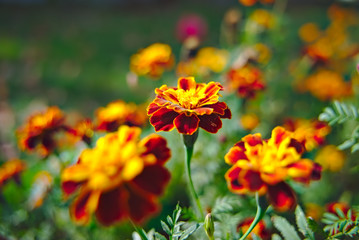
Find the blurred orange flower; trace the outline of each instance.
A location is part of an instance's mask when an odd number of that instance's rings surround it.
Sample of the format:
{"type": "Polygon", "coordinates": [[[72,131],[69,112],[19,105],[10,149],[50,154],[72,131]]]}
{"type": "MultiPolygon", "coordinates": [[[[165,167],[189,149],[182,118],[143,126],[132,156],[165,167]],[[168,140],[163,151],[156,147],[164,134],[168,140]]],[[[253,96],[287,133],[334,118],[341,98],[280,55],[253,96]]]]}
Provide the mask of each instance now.
{"type": "Polygon", "coordinates": [[[77,122],[75,126],[69,130],[70,136],[73,137],[69,140],[71,143],[75,143],[81,140],[88,144],[92,143],[91,142],[91,140],[94,134],[94,126],[91,120],[92,119],[85,119],[78,122],[77,122]]]}
{"type": "Polygon", "coordinates": [[[55,133],[61,130],[67,130],[64,124],[65,117],[62,111],[56,106],[51,106],[46,111],[34,114],[27,121],[24,126],[18,128],[17,132],[18,140],[18,144],[21,150],[34,151],[36,150],[40,155],[45,156],[49,155],[53,151],[56,146],[56,143],[54,137],[55,133]]]}
{"type": "Polygon", "coordinates": [[[299,30],[299,35],[301,39],[305,42],[312,42],[319,38],[319,37],[321,34],[321,32],[317,24],[313,23],[307,23],[303,25],[302,25],[299,30]]]}
{"type": "Polygon", "coordinates": [[[96,129],[102,131],[106,131],[110,132],[117,131],[118,127],[121,125],[136,126],[140,127],[146,124],[147,118],[145,108],[137,105],[133,103],[126,103],[122,100],[118,100],[110,103],[105,107],[100,107],[96,112],[96,129]]]}
{"type": "Polygon", "coordinates": [[[343,167],[345,163],[346,158],[344,152],[338,149],[336,146],[332,145],[328,145],[320,149],[315,158],[315,162],[319,163],[323,168],[323,170],[328,170],[333,172],[337,172],[341,170],[343,167]]]}
{"type": "Polygon", "coordinates": [[[165,139],[158,135],[153,134],[141,140],[139,140],[141,129],[136,127],[130,127],[124,125],[116,132],[108,134],[98,140],[94,149],[87,149],[82,152],[77,163],[65,169],[61,175],[62,187],[65,197],[78,192],[77,196],[70,208],[70,213],[73,220],[81,224],[85,224],[89,222],[91,214],[95,213],[97,220],[104,225],[110,225],[126,219],[130,219],[136,223],[141,223],[152,214],[156,213],[159,209],[157,198],[162,194],[170,178],[170,174],[167,169],[163,166],[170,157],[171,154],[165,139]]]}
{"type": "MultiPolygon", "coordinates": [[[[264,240],[269,240],[270,238],[270,233],[268,229],[267,229],[264,221],[262,220],[259,221],[259,222],[254,228],[251,233],[246,239],[250,239],[250,240],[254,239],[250,236],[253,234],[254,234],[264,240]]],[[[239,231],[243,233],[246,233],[254,219],[253,217],[247,217],[249,218],[245,218],[237,227],[237,231],[239,231]]]]}
{"type": "Polygon", "coordinates": [[[260,70],[253,66],[247,64],[247,65],[238,69],[231,69],[227,74],[227,79],[229,83],[229,89],[236,90],[238,95],[243,98],[254,98],[257,92],[263,90],[266,86],[262,78],[262,74],[260,70]]]}
{"type": "Polygon", "coordinates": [[[234,145],[225,156],[226,163],[232,165],[225,175],[228,186],[231,192],[238,194],[248,194],[257,192],[261,195],[266,194],[270,202],[276,210],[281,211],[292,210],[296,205],[296,197],[294,192],[285,180],[290,179],[307,184],[312,180],[316,180],[320,179],[321,173],[321,166],[308,159],[302,159],[301,156],[303,149],[302,145],[292,137],[292,133],[287,131],[281,127],[276,127],[272,132],[271,138],[267,140],[262,139],[260,133],[247,135],[234,145]]]}
{"type": "Polygon", "coordinates": [[[248,114],[243,114],[240,119],[241,126],[246,130],[251,130],[255,129],[258,125],[259,123],[259,119],[257,115],[252,113],[248,114]]]}
{"type": "Polygon", "coordinates": [[[323,144],[326,136],[330,133],[331,129],[329,125],[325,122],[320,121],[315,119],[310,120],[298,118],[294,119],[295,118],[287,118],[283,126],[287,130],[293,132],[293,137],[303,145],[306,151],[310,151],[319,146],[323,144]]]}
{"type": "Polygon", "coordinates": [[[11,179],[16,179],[14,180],[19,181],[19,175],[24,169],[25,171],[26,166],[24,162],[18,159],[14,159],[7,161],[0,166],[0,188],[4,186],[5,183],[11,179]]]}
{"type": "Polygon", "coordinates": [[[156,79],[160,78],[165,70],[169,70],[173,67],[174,63],[174,57],[171,50],[170,46],[165,44],[160,43],[156,43],[151,45],[146,48],[142,49],[137,53],[132,56],[130,60],[130,67],[131,71],[140,76],[147,76],[156,79]]]}
{"type": "Polygon", "coordinates": [[[256,9],[256,10],[252,12],[253,13],[249,16],[249,20],[255,23],[260,27],[264,28],[265,29],[270,29],[274,27],[275,21],[274,15],[268,11],[264,9],[256,9]]]}
{"type": "MultiPolygon", "coordinates": [[[[239,4],[240,3],[245,6],[252,6],[258,2],[257,0],[239,0],[239,4]]],[[[274,3],[275,0],[261,0],[259,1],[263,4],[269,4],[274,3]]]]}
{"type": "Polygon", "coordinates": [[[324,209],[323,208],[323,207],[317,204],[311,203],[307,203],[306,205],[305,203],[305,208],[306,216],[309,217],[313,218],[314,220],[319,221],[321,218],[323,214],[324,209]]]}
{"type": "Polygon", "coordinates": [[[166,84],[155,90],[157,96],[147,108],[147,112],[150,117],[150,122],[154,127],[156,131],[170,131],[175,128],[177,128],[178,132],[183,134],[192,135],[200,127],[211,133],[216,133],[222,126],[221,118],[231,118],[231,112],[226,103],[218,101],[220,91],[224,89],[219,83],[211,82],[207,84],[200,83],[196,83],[194,77],[188,77],[186,78],[179,78],[177,87],[167,87],[166,84]]]}
{"type": "Polygon", "coordinates": [[[305,81],[305,88],[314,96],[323,101],[330,100],[340,99],[351,96],[353,93],[352,86],[350,82],[345,82],[342,76],[336,72],[328,70],[320,70],[315,73],[307,78],[305,81]]]}

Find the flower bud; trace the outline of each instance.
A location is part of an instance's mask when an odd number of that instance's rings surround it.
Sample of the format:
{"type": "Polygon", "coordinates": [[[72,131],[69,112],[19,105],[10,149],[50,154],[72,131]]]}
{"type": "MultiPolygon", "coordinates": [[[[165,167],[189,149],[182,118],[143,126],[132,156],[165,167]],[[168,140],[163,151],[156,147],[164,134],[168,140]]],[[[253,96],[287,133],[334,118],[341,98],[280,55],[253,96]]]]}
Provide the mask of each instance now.
{"type": "Polygon", "coordinates": [[[214,225],[214,221],[212,216],[211,213],[208,213],[205,218],[204,224],[204,228],[207,235],[210,240],[213,240],[214,238],[214,229],[215,231],[214,225]]]}

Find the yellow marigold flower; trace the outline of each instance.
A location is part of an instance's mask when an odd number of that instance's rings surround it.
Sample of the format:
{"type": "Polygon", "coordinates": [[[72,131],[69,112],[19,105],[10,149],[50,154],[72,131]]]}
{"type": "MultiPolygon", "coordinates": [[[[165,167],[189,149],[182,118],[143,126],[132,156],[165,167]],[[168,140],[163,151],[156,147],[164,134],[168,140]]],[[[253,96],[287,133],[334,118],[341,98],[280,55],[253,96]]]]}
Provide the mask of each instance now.
{"type": "Polygon", "coordinates": [[[285,120],[283,127],[287,130],[293,132],[293,138],[300,142],[305,147],[306,151],[310,151],[319,146],[323,144],[325,140],[325,137],[329,134],[331,129],[329,125],[325,122],[319,121],[315,119],[311,120],[297,118],[297,119],[290,118],[285,120]]]}
{"type": "Polygon", "coordinates": [[[321,32],[317,24],[313,23],[307,23],[300,27],[299,31],[299,35],[301,39],[305,42],[312,42],[319,38],[319,37],[321,34],[321,32]]]}
{"type": "Polygon", "coordinates": [[[327,36],[323,36],[318,39],[314,42],[306,46],[305,50],[306,54],[316,61],[326,62],[327,61],[332,57],[335,51],[332,40],[327,36]]]}
{"type": "Polygon", "coordinates": [[[85,119],[80,121],[79,121],[74,127],[69,130],[70,135],[71,133],[72,138],[70,141],[70,142],[75,143],[81,140],[88,144],[92,143],[91,142],[91,140],[94,134],[94,126],[91,120],[89,119],[85,119]]]}
{"type": "Polygon", "coordinates": [[[232,165],[225,175],[226,181],[231,192],[238,194],[248,194],[257,192],[261,195],[267,195],[271,204],[279,211],[286,211],[292,209],[296,206],[296,197],[291,187],[284,181],[288,179],[308,184],[312,180],[319,180],[321,173],[321,169],[319,165],[308,159],[302,159],[301,156],[303,149],[302,145],[292,137],[292,133],[281,127],[276,127],[272,132],[271,138],[267,140],[262,139],[260,133],[247,135],[234,145],[225,156],[226,163],[232,165]]]}
{"type": "Polygon", "coordinates": [[[158,135],[153,134],[141,140],[140,139],[141,128],[131,127],[122,125],[117,132],[107,134],[98,140],[94,149],[85,149],[81,154],[77,163],[65,169],[61,175],[62,187],[66,197],[78,191],[78,193],[70,208],[70,213],[73,220],[82,224],[88,223],[91,214],[95,213],[97,220],[104,225],[110,225],[126,219],[130,219],[137,223],[141,223],[150,215],[156,213],[159,209],[157,201],[158,196],[162,194],[170,178],[170,174],[164,166],[165,162],[170,158],[170,152],[165,139],[158,135]]]}
{"type": "Polygon", "coordinates": [[[24,126],[20,127],[17,131],[18,140],[18,144],[21,150],[38,151],[42,156],[46,156],[56,147],[56,143],[54,139],[54,134],[61,130],[67,130],[64,124],[65,117],[62,111],[58,107],[54,106],[50,107],[44,112],[37,113],[31,116],[27,121],[24,126]]]}
{"type": "Polygon", "coordinates": [[[30,209],[34,209],[39,207],[42,206],[44,200],[47,194],[50,190],[53,184],[53,178],[49,172],[45,171],[41,171],[35,175],[31,190],[29,201],[29,205],[30,209]]]}
{"type": "Polygon", "coordinates": [[[249,16],[249,20],[266,29],[269,29],[273,27],[275,23],[275,19],[272,13],[264,9],[257,9],[249,16]]]}
{"type": "Polygon", "coordinates": [[[118,100],[110,103],[105,107],[100,107],[96,112],[96,129],[109,132],[116,131],[120,125],[137,126],[139,127],[144,125],[146,123],[147,119],[146,113],[144,108],[133,103],[126,103],[122,100],[118,100]]]}
{"type": "Polygon", "coordinates": [[[315,162],[319,163],[323,168],[323,170],[328,170],[333,172],[337,172],[341,170],[343,167],[346,159],[345,154],[336,147],[336,146],[332,145],[328,145],[320,149],[315,158],[315,162]]]}
{"type": "Polygon", "coordinates": [[[255,114],[251,113],[249,114],[243,114],[240,119],[240,122],[242,126],[245,130],[251,130],[255,129],[258,125],[260,121],[259,120],[258,116],[255,114]]]}
{"type": "Polygon", "coordinates": [[[254,45],[254,50],[257,52],[256,61],[262,64],[264,64],[268,63],[271,57],[272,53],[268,46],[262,43],[258,43],[254,45]]]}
{"type": "Polygon", "coordinates": [[[18,159],[13,159],[6,162],[0,166],[0,187],[2,187],[5,183],[11,179],[16,179],[14,180],[19,181],[19,175],[26,167],[25,163],[22,161],[18,159]]]}
{"type": "Polygon", "coordinates": [[[169,70],[173,67],[174,63],[174,57],[171,50],[170,46],[165,44],[160,43],[156,43],[151,45],[146,48],[142,49],[137,53],[132,56],[130,62],[130,70],[140,76],[148,76],[152,78],[156,79],[162,76],[162,75],[165,70],[169,70]]]}
{"type": "Polygon", "coordinates": [[[328,70],[320,70],[315,73],[307,78],[305,81],[305,86],[308,91],[314,96],[323,101],[330,100],[340,99],[351,96],[353,94],[352,90],[352,86],[349,82],[345,82],[342,76],[336,72],[328,70]]]}
{"type": "Polygon", "coordinates": [[[220,93],[218,92],[224,89],[219,83],[211,82],[207,84],[197,83],[193,77],[188,77],[186,78],[179,78],[178,81],[177,87],[168,87],[164,85],[156,89],[156,97],[147,109],[147,113],[150,117],[150,122],[154,127],[156,131],[170,131],[176,128],[180,134],[193,135],[200,127],[210,133],[217,133],[222,126],[221,118],[231,118],[231,112],[226,103],[224,102],[219,102],[220,93]]]}

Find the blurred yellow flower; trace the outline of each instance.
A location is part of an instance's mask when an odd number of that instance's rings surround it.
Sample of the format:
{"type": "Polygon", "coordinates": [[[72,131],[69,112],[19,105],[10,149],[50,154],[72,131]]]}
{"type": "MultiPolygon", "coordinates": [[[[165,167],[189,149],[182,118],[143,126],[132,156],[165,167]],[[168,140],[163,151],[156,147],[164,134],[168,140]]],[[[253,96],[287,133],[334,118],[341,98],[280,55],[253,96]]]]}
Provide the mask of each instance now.
{"type": "Polygon", "coordinates": [[[165,44],[160,43],[156,43],[151,45],[146,48],[142,49],[137,53],[132,56],[130,60],[130,67],[131,71],[140,76],[147,76],[151,78],[156,79],[160,78],[165,70],[169,70],[173,67],[174,63],[174,57],[171,50],[170,46],[165,44]]]}
{"type": "Polygon", "coordinates": [[[320,149],[315,158],[315,162],[319,163],[323,168],[323,170],[328,170],[332,172],[336,172],[340,171],[343,167],[345,163],[346,158],[344,153],[335,146],[333,145],[328,145],[320,149]]]}
{"type": "Polygon", "coordinates": [[[303,25],[302,25],[299,30],[299,35],[301,39],[305,42],[312,42],[319,38],[319,37],[321,34],[321,32],[317,24],[313,23],[307,23],[303,25]]]}
{"type": "Polygon", "coordinates": [[[258,125],[260,121],[257,115],[253,113],[248,113],[250,114],[243,114],[240,119],[241,126],[246,130],[251,130],[255,129],[258,125]]]}
{"type": "Polygon", "coordinates": [[[249,20],[266,29],[270,29],[270,28],[274,27],[275,21],[273,14],[268,11],[264,9],[257,9],[249,16],[249,20]]]}
{"type": "Polygon", "coordinates": [[[21,171],[22,172],[26,167],[26,166],[24,162],[18,159],[13,159],[8,161],[7,161],[3,164],[0,167],[0,188],[8,181],[11,179],[19,180],[18,177],[21,171]]]}
{"type": "Polygon", "coordinates": [[[321,218],[323,214],[324,210],[324,208],[317,204],[313,203],[306,203],[305,206],[305,212],[307,217],[310,217],[317,221],[319,221],[321,218]]]}

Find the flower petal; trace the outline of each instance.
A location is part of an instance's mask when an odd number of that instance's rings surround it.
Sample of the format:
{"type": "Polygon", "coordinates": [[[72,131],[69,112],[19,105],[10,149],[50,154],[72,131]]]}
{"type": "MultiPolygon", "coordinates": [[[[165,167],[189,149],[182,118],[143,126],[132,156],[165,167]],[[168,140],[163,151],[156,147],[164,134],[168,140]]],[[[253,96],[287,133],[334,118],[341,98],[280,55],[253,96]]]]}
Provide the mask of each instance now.
{"type": "Polygon", "coordinates": [[[182,113],[177,117],[175,118],[174,123],[179,133],[190,135],[192,135],[198,128],[199,122],[200,122],[199,118],[194,114],[189,115],[191,116],[187,116],[186,113],[182,113]]]}
{"type": "Polygon", "coordinates": [[[178,89],[188,90],[191,89],[195,89],[196,87],[196,83],[193,77],[188,77],[184,78],[180,78],[178,81],[178,89]]]}
{"type": "Polygon", "coordinates": [[[148,166],[143,170],[141,174],[134,178],[132,182],[133,184],[146,192],[156,195],[161,195],[163,192],[170,179],[170,174],[168,170],[163,167],[159,165],[151,165],[153,166],[148,166]]]}
{"type": "Polygon", "coordinates": [[[179,115],[178,113],[170,109],[164,108],[162,108],[158,110],[150,117],[150,122],[154,127],[156,132],[157,131],[169,131],[173,129],[174,128],[174,124],[173,122],[175,118],[179,115]]]}
{"type": "Polygon", "coordinates": [[[147,108],[147,114],[150,115],[151,115],[162,107],[159,106],[155,103],[151,103],[147,108]]]}
{"type": "Polygon", "coordinates": [[[142,140],[140,144],[146,147],[146,150],[142,155],[152,154],[157,158],[157,163],[163,165],[171,156],[171,152],[169,148],[167,147],[167,143],[166,139],[160,136],[155,134],[152,134],[142,140]]]}
{"type": "Polygon", "coordinates": [[[75,191],[81,186],[81,183],[73,181],[63,181],[61,185],[62,189],[66,196],[70,195],[75,191]]]}
{"type": "Polygon", "coordinates": [[[266,191],[267,187],[265,183],[262,180],[259,173],[254,171],[248,170],[249,171],[243,170],[242,173],[239,174],[239,182],[249,190],[249,191],[254,192],[259,192],[259,194],[264,194],[266,191]]]}
{"type": "Polygon", "coordinates": [[[222,126],[222,122],[220,118],[217,114],[210,114],[212,115],[207,115],[199,116],[200,122],[199,121],[199,126],[208,132],[213,133],[217,133],[218,131],[222,126]]]}
{"type": "Polygon", "coordinates": [[[268,196],[270,201],[274,208],[278,211],[285,212],[283,211],[293,210],[297,203],[295,194],[291,188],[286,183],[282,182],[281,182],[276,185],[272,186],[268,186],[268,196]]]}
{"type": "Polygon", "coordinates": [[[123,188],[116,188],[111,191],[101,194],[96,212],[96,216],[99,222],[104,225],[108,226],[114,223],[122,220],[128,216],[128,208],[127,204],[128,196],[128,192],[123,188]]]}
{"type": "Polygon", "coordinates": [[[227,164],[231,164],[231,165],[235,164],[238,160],[247,160],[247,157],[244,152],[244,149],[237,146],[233,146],[225,156],[225,161],[227,164]]]}
{"type": "Polygon", "coordinates": [[[150,215],[156,213],[159,209],[159,208],[153,196],[140,193],[131,188],[129,188],[129,199],[128,197],[129,210],[130,218],[136,223],[141,223],[150,215]]]}
{"type": "Polygon", "coordinates": [[[231,192],[238,194],[243,194],[247,192],[247,190],[243,185],[239,183],[238,178],[239,173],[243,170],[242,169],[236,166],[234,166],[228,170],[225,175],[225,178],[227,182],[228,188],[229,188],[231,192]]]}
{"type": "Polygon", "coordinates": [[[89,191],[83,190],[74,202],[70,208],[70,213],[72,218],[77,222],[81,224],[86,224],[90,220],[90,216],[92,212],[96,209],[98,204],[98,200],[100,196],[100,192],[98,191],[89,191]]]}

